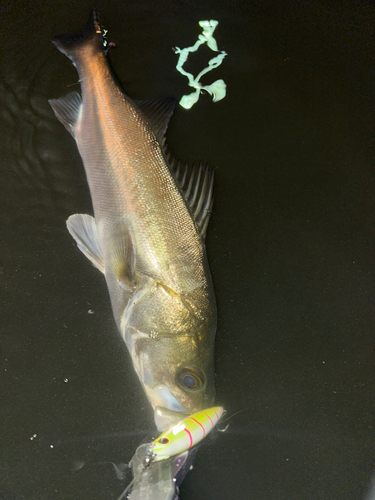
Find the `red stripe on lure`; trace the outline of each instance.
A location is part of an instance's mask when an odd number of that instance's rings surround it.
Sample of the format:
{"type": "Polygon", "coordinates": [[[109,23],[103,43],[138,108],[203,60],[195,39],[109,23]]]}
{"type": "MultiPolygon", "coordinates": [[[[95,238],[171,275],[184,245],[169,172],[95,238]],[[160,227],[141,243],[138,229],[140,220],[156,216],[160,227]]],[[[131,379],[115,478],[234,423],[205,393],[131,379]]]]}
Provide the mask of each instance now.
{"type": "MultiPolygon", "coordinates": [[[[203,433],[203,437],[201,438],[204,438],[206,433],[206,431],[203,425],[197,420],[192,417],[189,417],[190,419],[195,421],[202,429],[203,433]]],[[[219,416],[217,419],[219,420],[219,416]]],[[[215,413],[216,415],[216,412],[215,413]]]]}
{"type": "Polygon", "coordinates": [[[213,429],[220,419],[224,412],[223,407],[213,407],[193,414],[183,419],[175,425],[160,435],[151,445],[152,460],[157,461],[163,460],[175,455],[182,453],[198,443],[213,429]]]}

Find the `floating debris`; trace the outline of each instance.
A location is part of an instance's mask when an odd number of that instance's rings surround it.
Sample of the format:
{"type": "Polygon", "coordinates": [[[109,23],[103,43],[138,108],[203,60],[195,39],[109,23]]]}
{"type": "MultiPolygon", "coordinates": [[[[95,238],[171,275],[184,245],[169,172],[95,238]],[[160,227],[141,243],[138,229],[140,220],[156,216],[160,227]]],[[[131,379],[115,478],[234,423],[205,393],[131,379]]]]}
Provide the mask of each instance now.
{"type": "Polygon", "coordinates": [[[221,78],[210,85],[204,86],[199,81],[203,75],[220,65],[227,54],[225,51],[220,51],[220,54],[210,60],[207,67],[202,70],[195,78],[192,74],[185,71],[182,67],[188,58],[189,53],[197,51],[201,45],[206,44],[213,52],[219,52],[216,41],[212,35],[218,24],[218,21],[214,20],[208,21],[200,21],[199,24],[203,29],[203,33],[198,36],[198,40],[193,46],[182,49],[175,47],[175,53],[180,55],[176,68],[179,72],[187,77],[189,81],[189,86],[195,88],[196,91],[188,95],[182,97],[179,104],[186,109],[190,109],[198,100],[201,92],[206,90],[213,98],[213,102],[217,102],[226,96],[226,84],[221,78]]]}

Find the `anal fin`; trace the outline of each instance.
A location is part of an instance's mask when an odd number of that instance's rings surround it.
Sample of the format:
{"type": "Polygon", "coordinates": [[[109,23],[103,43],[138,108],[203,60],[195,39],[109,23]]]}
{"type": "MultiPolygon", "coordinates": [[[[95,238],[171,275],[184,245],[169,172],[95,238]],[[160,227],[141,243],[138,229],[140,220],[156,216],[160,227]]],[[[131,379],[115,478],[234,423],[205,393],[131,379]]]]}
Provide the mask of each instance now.
{"type": "Polygon", "coordinates": [[[49,100],[49,104],[50,104],[56,116],[59,120],[71,134],[75,138],[75,128],[79,115],[82,103],[82,98],[78,92],[71,92],[66,95],[58,99],[53,99],[49,100]]]}

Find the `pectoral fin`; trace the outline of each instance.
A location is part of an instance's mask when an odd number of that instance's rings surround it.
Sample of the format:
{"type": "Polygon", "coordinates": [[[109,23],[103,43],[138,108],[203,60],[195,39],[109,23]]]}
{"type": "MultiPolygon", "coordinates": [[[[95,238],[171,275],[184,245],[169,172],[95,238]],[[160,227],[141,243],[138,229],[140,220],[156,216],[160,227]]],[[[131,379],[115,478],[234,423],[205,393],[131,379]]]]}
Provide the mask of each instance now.
{"type": "Polygon", "coordinates": [[[67,227],[70,233],[77,243],[78,247],[87,258],[103,273],[105,272],[104,267],[103,252],[100,239],[98,234],[95,220],[92,216],[85,214],[74,214],[67,219],[67,227]]]}
{"type": "Polygon", "coordinates": [[[126,220],[122,220],[121,222],[115,225],[113,230],[108,239],[107,247],[110,265],[113,272],[120,284],[127,289],[135,287],[136,278],[135,277],[135,251],[131,229],[126,220]]]}

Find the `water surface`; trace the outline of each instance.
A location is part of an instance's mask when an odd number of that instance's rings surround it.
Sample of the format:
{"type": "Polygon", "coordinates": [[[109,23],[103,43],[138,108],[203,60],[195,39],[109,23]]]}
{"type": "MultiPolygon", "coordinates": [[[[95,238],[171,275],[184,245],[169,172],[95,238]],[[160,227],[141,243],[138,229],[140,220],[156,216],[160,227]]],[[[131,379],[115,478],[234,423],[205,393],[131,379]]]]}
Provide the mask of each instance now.
{"type": "MultiPolygon", "coordinates": [[[[228,431],[202,447],[181,489],[181,499],[306,500],[364,500],[374,464],[375,251],[374,98],[374,4],[370,2],[299,2],[267,0],[261,2],[119,1],[95,2],[115,47],[110,58],[120,80],[131,97],[143,99],[187,94],[186,80],[173,68],[178,60],[171,47],[193,45],[199,32],[198,20],[218,19],[216,37],[220,49],[229,53],[222,65],[205,79],[223,78],[227,84],[227,98],[214,104],[207,94],[189,111],[177,108],[167,139],[176,156],[190,161],[207,159],[215,169],[215,205],[206,240],[218,300],[219,324],[216,346],[216,400],[231,412],[248,408],[234,418],[228,431]]],[[[55,118],[46,101],[78,88],[76,73],[70,62],[49,43],[54,34],[80,29],[92,6],[89,2],[4,2],[0,3],[3,32],[1,48],[0,98],[1,102],[0,263],[1,310],[0,351],[1,422],[0,453],[0,498],[6,500],[115,500],[127,483],[118,479],[111,463],[126,463],[154,423],[151,412],[115,326],[103,277],[80,254],[66,229],[65,221],[71,213],[92,211],[83,168],[73,140],[55,118]],[[73,463],[86,464],[73,471],[73,463]]],[[[190,63],[200,70],[208,54],[201,54],[190,63]]]]}

